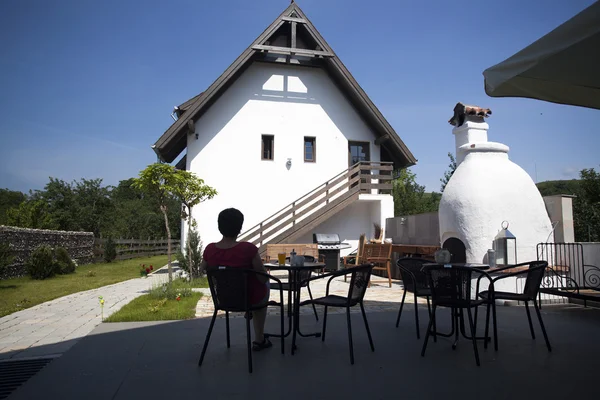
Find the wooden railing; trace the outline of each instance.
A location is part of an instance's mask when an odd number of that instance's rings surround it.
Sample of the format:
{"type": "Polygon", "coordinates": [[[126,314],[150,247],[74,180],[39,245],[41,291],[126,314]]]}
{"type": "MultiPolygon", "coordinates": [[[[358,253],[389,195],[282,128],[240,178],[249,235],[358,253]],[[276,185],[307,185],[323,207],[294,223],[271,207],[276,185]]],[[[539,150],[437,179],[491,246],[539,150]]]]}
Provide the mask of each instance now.
{"type": "Polygon", "coordinates": [[[261,253],[265,251],[266,243],[284,243],[290,241],[316,226],[351,203],[358,199],[359,195],[368,193],[377,194],[391,193],[392,187],[392,174],[393,166],[391,162],[359,162],[281,209],[264,220],[241,234],[239,240],[252,242],[260,248],[261,253]]]}
{"type": "MultiPolygon", "coordinates": [[[[167,254],[168,243],[167,239],[150,240],[134,239],[112,239],[116,247],[116,260],[124,260],[134,258],[158,255],[167,254]]],[[[100,262],[103,260],[104,252],[104,245],[107,239],[101,238],[95,238],[94,243],[94,262],[100,262]]],[[[180,240],[171,240],[171,246],[172,254],[176,255],[180,247],[180,240]]]]}

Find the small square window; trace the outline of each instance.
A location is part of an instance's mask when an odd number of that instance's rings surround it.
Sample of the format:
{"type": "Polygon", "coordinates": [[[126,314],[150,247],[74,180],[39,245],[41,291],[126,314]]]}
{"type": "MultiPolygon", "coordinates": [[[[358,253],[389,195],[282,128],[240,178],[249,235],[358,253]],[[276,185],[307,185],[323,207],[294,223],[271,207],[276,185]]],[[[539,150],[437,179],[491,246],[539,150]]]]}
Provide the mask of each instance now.
{"type": "Polygon", "coordinates": [[[261,159],[264,160],[273,160],[274,140],[274,136],[272,135],[262,135],[261,146],[261,159]]]}
{"type": "Polygon", "coordinates": [[[316,138],[314,137],[304,137],[304,161],[307,162],[316,162],[316,138]]]}

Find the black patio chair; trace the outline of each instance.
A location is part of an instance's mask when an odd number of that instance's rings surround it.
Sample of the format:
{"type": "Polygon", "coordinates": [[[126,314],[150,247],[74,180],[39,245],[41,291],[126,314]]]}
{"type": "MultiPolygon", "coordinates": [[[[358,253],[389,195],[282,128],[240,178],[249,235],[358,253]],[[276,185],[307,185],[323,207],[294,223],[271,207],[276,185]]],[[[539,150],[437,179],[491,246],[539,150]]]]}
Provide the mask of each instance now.
{"type": "Polygon", "coordinates": [[[423,265],[432,262],[421,258],[406,257],[398,259],[397,263],[404,286],[404,290],[396,322],[396,326],[398,328],[407,291],[414,294],[414,302],[417,339],[420,339],[420,333],[417,297],[426,297],[429,314],[431,315],[431,310],[430,301],[431,291],[429,287],[427,276],[423,270],[423,265]]]}
{"type": "MultiPolygon", "coordinates": [[[[369,282],[373,266],[372,264],[366,264],[345,270],[329,273],[311,278],[306,282],[321,279],[328,279],[326,289],[326,293],[324,297],[304,301],[299,303],[298,307],[306,305],[320,305],[324,306],[324,311],[322,337],[323,342],[326,336],[327,316],[328,307],[341,307],[346,308],[349,343],[350,358],[351,364],[354,364],[354,359],[352,333],[351,327],[350,308],[358,304],[360,306],[368,337],[372,352],[374,347],[363,303],[364,296],[369,282]],[[350,276],[350,282],[347,296],[329,295],[330,284],[333,279],[342,276],[350,276]]],[[[294,330],[292,341],[292,355],[294,351],[296,336],[296,330],[294,330]]],[[[298,312],[295,318],[299,318],[298,312]]]]}
{"type": "MultiPolygon", "coordinates": [[[[455,341],[452,348],[456,348],[460,331],[462,331],[463,309],[467,312],[472,342],[477,366],[480,366],[479,355],[476,340],[476,320],[474,321],[471,309],[489,302],[485,300],[472,298],[471,293],[473,274],[486,277],[490,283],[489,289],[493,290],[493,283],[490,276],[486,272],[472,267],[435,265],[433,266],[423,267],[428,279],[431,292],[432,310],[429,323],[421,353],[424,357],[430,334],[437,336],[436,325],[436,313],[438,306],[452,308],[452,324],[455,337],[455,341]]],[[[489,324],[489,307],[487,308],[484,347],[487,348],[489,324]]],[[[478,293],[480,280],[478,278],[475,293],[478,293]]]]}
{"type": "MultiPolygon", "coordinates": [[[[552,350],[542,318],[536,298],[537,298],[542,280],[546,269],[549,264],[545,261],[530,261],[528,262],[507,266],[502,268],[494,269],[494,273],[505,270],[510,269],[528,266],[528,268],[515,271],[504,274],[493,279],[494,283],[510,277],[518,277],[526,275],[525,285],[522,293],[507,292],[486,290],[478,293],[478,297],[487,300],[495,309],[495,300],[511,300],[524,302],[532,338],[535,339],[535,335],[529,308],[528,303],[532,300],[549,353],[552,350]]],[[[498,350],[498,341],[496,328],[494,332],[495,346],[495,350],[498,350]]],[[[496,314],[494,311],[494,327],[495,325],[496,314]]]]}
{"type": "MultiPolygon", "coordinates": [[[[290,272],[288,282],[278,283],[271,284],[271,290],[282,290],[288,292],[288,315],[292,315],[292,311],[291,308],[292,304],[291,297],[293,291],[291,285],[291,280],[293,276],[293,272],[290,272]]],[[[312,300],[313,298],[312,294],[308,280],[312,277],[312,270],[307,268],[307,270],[303,271],[299,271],[297,274],[300,285],[300,291],[303,287],[307,288],[310,299],[312,300]]],[[[316,262],[315,257],[307,255],[303,255],[305,262],[316,262]]],[[[318,316],[316,308],[313,303],[313,309],[316,320],[318,321],[318,316]]],[[[288,256],[285,261],[290,262],[290,258],[288,256]]]]}
{"type": "MultiPolygon", "coordinates": [[[[250,277],[254,277],[263,276],[280,284],[280,280],[268,274],[251,269],[220,266],[207,269],[207,277],[214,305],[214,312],[210,324],[198,365],[201,366],[205,355],[215,321],[219,310],[225,311],[226,329],[227,347],[230,349],[229,312],[241,312],[250,313],[251,311],[260,309],[270,305],[281,307],[281,353],[284,354],[284,322],[283,291],[280,290],[280,302],[269,301],[268,303],[254,306],[249,302],[248,285],[248,281],[250,277]]],[[[246,317],[246,324],[248,360],[249,372],[252,373],[252,356],[250,322],[250,318],[246,317]]]]}

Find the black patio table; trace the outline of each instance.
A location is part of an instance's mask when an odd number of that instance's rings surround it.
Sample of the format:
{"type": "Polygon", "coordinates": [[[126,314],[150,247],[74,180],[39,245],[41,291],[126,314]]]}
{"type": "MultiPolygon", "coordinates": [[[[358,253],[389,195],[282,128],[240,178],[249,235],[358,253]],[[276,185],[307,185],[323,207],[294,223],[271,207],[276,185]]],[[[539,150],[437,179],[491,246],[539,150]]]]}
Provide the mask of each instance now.
{"type": "MultiPolygon", "coordinates": [[[[265,263],[264,267],[270,270],[284,270],[288,271],[288,282],[293,295],[291,296],[292,302],[291,313],[289,313],[288,318],[289,323],[288,330],[284,335],[284,337],[288,337],[294,328],[298,334],[303,337],[320,337],[321,333],[319,332],[304,334],[300,331],[299,322],[299,313],[300,293],[302,287],[299,277],[299,273],[308,269],[312,271],[322,269],[326,264],[322,262],[304,262],[302,266],[293,266],[288,261],[285,265],[280,265],[277,263],[265,263]]],[[[265,337],[281,337],[281,335],[277,334],[265,333],[265,337]]]]}
{"type": "MultiPolygon", "coordinates": [[[[455,320],[460,319],[460,332],[465,339],[472,340],[472,337],[466,334],[464,316],[461,309],[452,308],[451,315],[452,324],[450,333],[436,333],[436,336],[449,337],[456,335],[456,340],[452,347],[456,348],[458,338],[456,330],[459,327],[456,327],[455,320]]],[[[423,264],[422,270],[432,266],[447,266],[468,267],[479,270],[484,271],[490,270],[490,265],[481,263],[437,263],[429,263],[423,264]]],[[[476,337],[475,340],[485,340],[486,342],[492,340],[488,337],[476,337]]],[[[477,317],[477,307],[475,313],[475,320],[477,317]]]]}

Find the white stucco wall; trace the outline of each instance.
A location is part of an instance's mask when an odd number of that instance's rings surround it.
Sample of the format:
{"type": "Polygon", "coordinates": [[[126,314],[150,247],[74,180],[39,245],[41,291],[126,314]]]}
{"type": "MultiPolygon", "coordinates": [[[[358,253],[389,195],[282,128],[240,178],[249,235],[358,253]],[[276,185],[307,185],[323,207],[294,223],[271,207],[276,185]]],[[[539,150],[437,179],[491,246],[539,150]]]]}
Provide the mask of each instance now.
{"type": "Polygon", "coordinates": [[[441,243],[451,237],[456,237],[464,243],[466,248],[467,262],[484,262],[487,250],[492,248],[494,238],[500,229],[502,221],[506,220],[510,223],[509,230],[517,237],[517,262],[523,262],[537,259],[535,247],[537,243],[551,241],[552,228],[542,197],[530,176],[520,167],[508,159],[508,147],[499,143],[489,143],[481,131],[487,131],[487,124],[475,124],[467,121],[463,127],[454,129],[457,144],[462,160],[444,190],[439,209],[440,235],[441,243]],[[464,136],[477,130],[477,142],[465,141],[464,136]]]}
{"type": "Polygon", "coordinates": [[[370,142],[371,161],[380,161],[380,148],[373,143],[374,135],[325,72],[321,69],[260,63],[254,63],[210,108],[196,123],[197,140],[193,134],[188,136],[187,169],[196,173],[220,193],[215,198],[195,207],[193,214],[198,223],[200,234],[205,244],[220,238],[217,226],[218,212],[229,207],[237,208],[245,214],[244,231],[250,228],[306,193],[348,168],[348,140],[370,142]],[[274,135],[274,161],[261,161],[261,135],[274,135]],[[316,137],[316,163],[304,163],[303,150],[305,136],[316,137]],[[293,161],[290,169],[285,166],[288,157],[293,161]]]}

